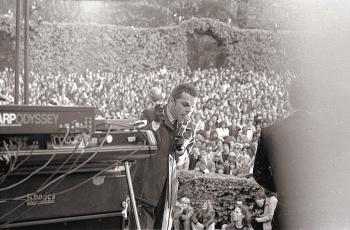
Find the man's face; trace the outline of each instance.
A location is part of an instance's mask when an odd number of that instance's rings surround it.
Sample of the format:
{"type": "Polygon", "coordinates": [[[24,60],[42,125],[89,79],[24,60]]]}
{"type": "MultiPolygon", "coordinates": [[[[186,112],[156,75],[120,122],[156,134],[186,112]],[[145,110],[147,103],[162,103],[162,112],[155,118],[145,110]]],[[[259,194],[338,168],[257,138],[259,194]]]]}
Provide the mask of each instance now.
{"type": "Polygon", "coordinates": [[[180,97],[171,102],[171,112],[175,119],[179,121],[184,121],[185,117],[188,120],[196,105],[197,99],[197,98],[192,96],[187,93],[183,92],[180,97]]]}

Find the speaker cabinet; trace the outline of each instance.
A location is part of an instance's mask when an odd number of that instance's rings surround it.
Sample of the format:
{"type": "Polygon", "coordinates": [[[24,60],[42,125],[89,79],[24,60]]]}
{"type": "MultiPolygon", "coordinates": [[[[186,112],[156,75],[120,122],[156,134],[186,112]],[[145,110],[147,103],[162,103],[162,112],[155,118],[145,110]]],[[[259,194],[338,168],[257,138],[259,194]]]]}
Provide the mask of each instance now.
{"type": "MultiPolygon", "coordinates": [[[[62,180],[55,183],[42,192],[27,196],[25,195],[35,192],[46,180],[51,175],[35,175],[23,183],[11,189],[0,192],[0,228],[2,228],[7,224],[12,224],[16,223],[42,221],[50,223],[50,220],[60,222],[65,219],[70,220],[74,222],[64,221],[56,226],[66,226],[62,229],[94,229],[87,227],[93,224],[88,224],[90,220],[81,220],[75,222],[76,219],[85,219],[91,217],[93,223],[111,225],[115,223],[119,225],[115,218],[120,219],[123,208],[123,202],[126,200],[128,191],[126,177],[118,172],[110,171],[95,177],[96,172],[75,173],[68,175],[62,180]],[[120,217],[97,218],[104,214],[118,216],[120,217]],[[81,228],[74,228],[76,224],[82,225],[81,228]],[[25,198],[18,200],[14,199],[22,196],[25,198]],[[87,228],[82,227],[86,223],[87,228]],[[82,184],[85,180],[87,182],[82,184]]],[[[12,185],[24,179],[28,175],[18,175],[14,176],[9,176],[0,186],[1,189],[12,185]]],[[[45,229],[60,229],[62,228],[48,228],[48,225],[45,229]]],[[[95,229],[108,229],[103,227],[95,229]]]]}

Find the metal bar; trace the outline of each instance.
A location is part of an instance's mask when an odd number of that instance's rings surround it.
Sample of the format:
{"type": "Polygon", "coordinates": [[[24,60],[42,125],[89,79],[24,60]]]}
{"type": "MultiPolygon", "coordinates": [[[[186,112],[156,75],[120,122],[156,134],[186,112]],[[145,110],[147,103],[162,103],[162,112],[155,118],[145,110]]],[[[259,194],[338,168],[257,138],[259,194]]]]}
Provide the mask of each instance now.
{"type": "Polygon", "coordinates": [[[19,104],[19,85],[20,67],[19,63],[20,57],[20,29],[21,11],[20,13],[21,7],[20,8],[21,3],[21,0],[17,0],[16,3],[16,34],[15,53],[15,97],[14,95],[15,100],[14,102],[15,104],[19,104]]]}
{"type": "Polygon", "coordinates": [[[24,45],[24,104],[29,104],[29,62],[28,64],[29,58],[28,60],[29,54],[29,48],[28,50],[29,42],[29,0],[25,0],[24,3],[25,23],[24,45]]]}
{"type": "Polygon", "coordinates": [[[98,214],[82,216],[71,217],[59,218],[43,220],[31,221],[20,222],[16,223],[0,225],[0,229],[11,228],[16,227],[31,226],[36,225],[49,224],[61,222],[67,222],[71,221],[84,220],[101,218],[114,217],[118,216],[122,216],[122,213],[120,212],[114,212],[112,213],[98,214]]]}
{"type": "Polygon", "coordinates": [[[135,219],[137,230],[141,230],[138,214],[135,197],[132,183],[130,173],[129,162],[127,161],[125,161],[124,164],[129,189],[130,197],[132,204],[133,211],[135,219]]]}

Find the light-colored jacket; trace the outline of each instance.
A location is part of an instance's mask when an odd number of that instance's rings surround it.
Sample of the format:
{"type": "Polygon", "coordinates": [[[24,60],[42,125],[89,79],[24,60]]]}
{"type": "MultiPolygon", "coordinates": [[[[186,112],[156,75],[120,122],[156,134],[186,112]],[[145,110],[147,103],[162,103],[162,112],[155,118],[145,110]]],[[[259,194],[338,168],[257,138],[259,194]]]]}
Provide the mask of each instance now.
{"type": "Polygon", "coordinates": [[[262,222],[263,224],[263,230],[271,230],[272,228],[272,221],[277,204],[278,200],[275,196],[271,196],[266,198],[264,209],[264,212],[261,217],[256,218],[257,222],[262,222]]]}

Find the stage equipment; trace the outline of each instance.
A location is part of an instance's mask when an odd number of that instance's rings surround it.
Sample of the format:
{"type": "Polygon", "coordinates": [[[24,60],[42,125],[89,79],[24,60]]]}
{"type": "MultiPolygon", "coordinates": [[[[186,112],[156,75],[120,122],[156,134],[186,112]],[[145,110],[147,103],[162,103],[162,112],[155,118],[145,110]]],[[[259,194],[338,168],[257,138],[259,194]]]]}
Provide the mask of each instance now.
{"type": "MultiPolygon", "coordinates": [[[[7,105],[0,108],[0,228],[16,228],[57,223],[57,226],[74,221],[80,221],[90,219],[99,219],[116,217],[125,219],[126,207],[130,199],[133,210],[136,210],[136,205],[130,172],[130,161],[153,156],[157,150],[157,141],[152,131],[139,129],[141,125],[133,120],[100,120],[95,123],[94,107],[31,106],[7,105]]],[[[138,223],[137,213],[135,217],[138,223]]],[[[119,222],[124,224],[125,220],[119,222]]]]}

